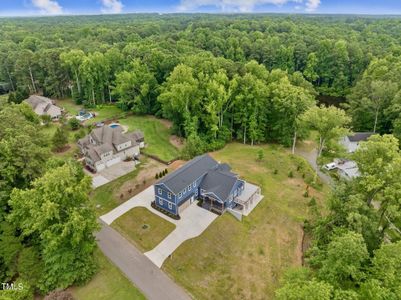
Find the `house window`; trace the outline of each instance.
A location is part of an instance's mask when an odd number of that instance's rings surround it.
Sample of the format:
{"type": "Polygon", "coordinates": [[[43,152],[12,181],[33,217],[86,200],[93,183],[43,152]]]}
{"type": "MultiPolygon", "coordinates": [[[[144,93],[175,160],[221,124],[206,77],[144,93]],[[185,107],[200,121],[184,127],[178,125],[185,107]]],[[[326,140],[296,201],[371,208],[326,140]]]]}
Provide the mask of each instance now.
{"type": "Polygon", "coordinates": [[[195,191],[195,196],[198,196],[198,190],[195,191]]]}
{"type": "Polygon", "coordinates": [[[162,189],[158,188],[158,194],[161,195],[162,193],[162,189]]]}
{"type": "Polygon", "coordinates": [[[162,205],[163,205],[163,201],[160,197],[159,199],[159,204],[162,205]]]}
{"type": "Polygon", "coordinates": [[[172,209],[172,203],[168,203],[168,208],[171,209],[172,209]]]}
{"type": "Polygon", "coordinates": [[[188,186],[188,191],[192,190],[191,189],[191,185],[188,186]]]}
{"type": "Polygon", "coordinates": [[[171,200],[171,193],[169,191],[167,195],[169,200],[170,198],[171,200]]]}
{"type": "Polygon", "coordinates": [[[180,197],[181,199],[182,195],[181,191],[178,195],[179,199],[180,197]]]}
{"type": "Polygon", "coordinates": [[[186,188],[184,188],[183,193],[186,193],[186,188]]]}
{"type": "Polygon", "coordinates": [[[196,182],[194,182],[193,185],[194,189],[196,186],[196,182]]]}

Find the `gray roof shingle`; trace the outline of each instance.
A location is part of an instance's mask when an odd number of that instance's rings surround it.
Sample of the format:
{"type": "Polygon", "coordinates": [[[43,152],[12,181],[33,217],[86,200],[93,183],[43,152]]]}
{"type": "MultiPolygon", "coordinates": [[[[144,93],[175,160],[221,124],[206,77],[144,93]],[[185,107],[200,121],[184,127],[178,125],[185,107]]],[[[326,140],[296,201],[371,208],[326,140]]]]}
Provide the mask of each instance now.
{"type": "Polygon", "coordinates": [[[187,186],[191,184],[198,178],[206,174],[207,171],[217,166],[219,163],[207,154],[203,154],[205,155],[198,156],[193,159],[180,168],[164,177],[158,181],[158,184],[162,183],[169,189],[176,194],[183,190],[187,186]]]}
{"type": "Polygon", "coordinates": [[[352,135],[349,135],[348,137],[349,141],[354,142],[366,141],[369,137],[375,134],[376,133],[370,132],[357,132],[352,135]]]}
{"type": "Polygon", "coordinates": [[[175,194],[179,193],[186,187],[191,184],[200,177],[204,176],[199,187],[207,192],[211,192],[224,201],[229,197],[230,193],[238,179],[238,175],[230,171],[231,169],[228,164],[220,164],[207,154],[196,157],[182,167],[158,181],[158,184],[163,184],[175,194]]]}
{"type": "Polygon", "coordinates": [[[233,173],[216,170],[210,170],[206,175],[202,181],[200,188],[203,189],[207,192],[211,192],[215,194],[219,198],[224,202],[229,196],[231,191],[236,183],[238,179],[237,175],[233,173]]]}

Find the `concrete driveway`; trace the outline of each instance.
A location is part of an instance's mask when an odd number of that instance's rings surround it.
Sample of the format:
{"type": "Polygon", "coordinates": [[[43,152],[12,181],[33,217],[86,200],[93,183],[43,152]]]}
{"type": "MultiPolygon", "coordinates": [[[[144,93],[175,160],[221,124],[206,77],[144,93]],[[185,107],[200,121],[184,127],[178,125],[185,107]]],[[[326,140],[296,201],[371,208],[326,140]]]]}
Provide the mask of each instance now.
{"type": "Polygon", "coordinates": [[[92,184],[93,188],[96,188],[116,179],[134,170],[136,165],[135,161],[131,161],[125,162],[123,161],[116,164],[106,168],[103,170],[99,172],[94,174],[89,172],[85,170],[86,174],[90,175],[93,179],[92,180],[92,184]]]}
{"type": "Polygon", "coordinates": [[[167,257],[168,258],[184,241],[199,236],[217,217],[217,215],[200,207],[195,202],[184,210],[181,215],[181,219],[176,224],[176,229],[172,232],[157,246],[152,250],[145,253],[145,254],[154,264],[160,268],[167,257]]]}
{"type": "Polygon", "coordinates": [[[151,203],[155,197],[154,192],[154,188],[155,187],[151,186],[146,189],[132,198],[128,200],[108,213],[99,218],[108,225],[109,225],[118,218],[133,208],[138,207],[144,207],[148,208],[151,212],[172,223],[176,224],[180,221],[175,220],[156,210],[151,207],[151,203]]]}
{"type": "Polygon", "coordinates": [[[106,214],[99,218],[108,225],[134,207],[146,207],[148,210],[166,220],[176,225],[175,230],[170,233],[163,241],[152,250],[145,253],[145,254],[156,266],[161,267],[166,258],[170,255],[185,241],[200,235],[218,216],[198,206],[195,202],[192,204],[181,213],[181,220],[175,220],[152,208],[151,203],[154,199],[154,187],[151,186],[145,190],[106,214]]]}

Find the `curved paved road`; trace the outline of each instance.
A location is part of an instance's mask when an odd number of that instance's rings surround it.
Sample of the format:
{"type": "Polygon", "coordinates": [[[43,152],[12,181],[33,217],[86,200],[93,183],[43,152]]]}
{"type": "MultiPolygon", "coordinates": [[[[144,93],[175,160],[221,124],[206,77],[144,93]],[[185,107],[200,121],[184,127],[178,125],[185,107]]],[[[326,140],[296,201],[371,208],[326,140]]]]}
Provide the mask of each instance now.
{"type": "Polygon", "coordinates": [[[132,282],[140,289],[147,299],[152,300],[189,300],[191,297],[143,254],[118,233],[118,232],[109,226],[101,222],[102,229],[96,235],[99,247],[103,252],[128,278],[132,282]]]}

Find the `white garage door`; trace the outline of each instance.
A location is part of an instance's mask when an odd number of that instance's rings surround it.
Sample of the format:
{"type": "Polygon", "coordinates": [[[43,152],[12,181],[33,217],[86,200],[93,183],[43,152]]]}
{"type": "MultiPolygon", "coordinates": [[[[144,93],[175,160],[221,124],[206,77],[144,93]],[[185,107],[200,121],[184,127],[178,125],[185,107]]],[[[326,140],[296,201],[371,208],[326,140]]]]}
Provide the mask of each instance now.
{"type": "Polygon", "coordinates": [[[121,158],[119,157],[115,157],[117,158],[114,158],[106,162],[106,166],[108,167],[120,162],[121,160],[121,158]]]}
{"type": "Polygon", "coordinates": [[[188,199],[179,206],[179,214],[189,206],[190,206],[191,202],[190,199],[188,199]]]}
{"type": "Polygon", "coordinates": [[[101,170],[105,169],[105,166],[102,162],[101,164],[97,164],[96,167],[97,172],[101,171],[101,170]]]}

